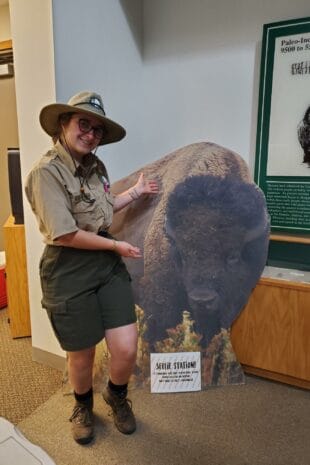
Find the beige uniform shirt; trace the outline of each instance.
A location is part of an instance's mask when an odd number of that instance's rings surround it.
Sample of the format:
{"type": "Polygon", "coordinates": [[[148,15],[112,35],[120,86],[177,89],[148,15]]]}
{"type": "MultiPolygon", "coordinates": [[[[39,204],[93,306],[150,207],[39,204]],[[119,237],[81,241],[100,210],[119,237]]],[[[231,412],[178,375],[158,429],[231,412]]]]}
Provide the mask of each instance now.
{"type": "Polygon", "coordinates": [[[58,141],[52,149],[46,153],[33,168],[26,179],[25,192],[33,211],[37,218],[40,230],[47,244],[53,244],[55,239],[65,234],[74,232],[80,229],[96,233],[103,229],[107,230],[112,223],[114,198],[109,189],[109,183],[107,173],[103,163],[93,154],[86,155],[83,159],[83,164],[74,163],[70,155],[58,141]]]}

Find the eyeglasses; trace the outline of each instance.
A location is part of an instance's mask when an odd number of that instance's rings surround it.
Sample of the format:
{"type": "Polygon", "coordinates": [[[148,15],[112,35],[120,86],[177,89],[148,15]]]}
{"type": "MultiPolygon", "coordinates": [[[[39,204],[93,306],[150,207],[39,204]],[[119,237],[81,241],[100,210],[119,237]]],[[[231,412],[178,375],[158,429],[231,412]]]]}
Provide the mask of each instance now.
{"type": "Polygon", "coordinates": [[[81,118],[78,121],[78,125],[81,132],[86,133],[84,134],[91,132],[89,131],[93,131],[93,134],[95,138],[101,140],[103,136],[105,131],[103,127],[101,126],[92,126],[89,120],[81,118]]]}

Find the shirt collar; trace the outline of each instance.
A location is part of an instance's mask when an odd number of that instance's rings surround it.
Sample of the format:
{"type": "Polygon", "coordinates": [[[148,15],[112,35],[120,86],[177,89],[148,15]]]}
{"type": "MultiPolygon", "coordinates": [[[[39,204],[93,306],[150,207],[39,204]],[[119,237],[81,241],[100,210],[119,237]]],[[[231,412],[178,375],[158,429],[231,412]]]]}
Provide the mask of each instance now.
{"type": "Polygon", "coordinates": [[[55,143],[54,147],[58,155],[61,160],[69,169],[74,176],[83,175],[87,173],[91,174],[97,166],[97,157],[92,153],[87,154],[83,158],[83,163],[79,163],[77,160],[73,161],[72,157],[64,147],[59,140],[55,143]]]}

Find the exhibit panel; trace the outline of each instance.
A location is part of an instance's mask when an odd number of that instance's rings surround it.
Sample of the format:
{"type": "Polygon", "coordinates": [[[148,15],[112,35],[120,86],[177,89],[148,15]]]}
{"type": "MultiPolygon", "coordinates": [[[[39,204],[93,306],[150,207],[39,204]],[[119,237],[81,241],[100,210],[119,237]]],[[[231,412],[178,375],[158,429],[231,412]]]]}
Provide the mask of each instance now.
{"type": "Polygon", "coordinates": [[[300,18],[276,23],[265,24],[263,30],[255,169],[254,179],[265,194],[271,229],[267,265],[244,310],[232,327],[232,341],[234,349],[246,372],[309,389],[310,381],[309,311],[310,307],[310,107],[309,83],[310,75],[310,18],[300,18]]]}
{"type": "Polygon", "coordinates": [[[271,221],[271,239],[268,257],[268,265],[310,270],[310,255],[309,251],[310,231],[310,99],[309,90],[310,68],[310,18],[302,18],[264,25],[262,47],[257,136],[255,168],[255,180],[265,194],[271,221]]]}

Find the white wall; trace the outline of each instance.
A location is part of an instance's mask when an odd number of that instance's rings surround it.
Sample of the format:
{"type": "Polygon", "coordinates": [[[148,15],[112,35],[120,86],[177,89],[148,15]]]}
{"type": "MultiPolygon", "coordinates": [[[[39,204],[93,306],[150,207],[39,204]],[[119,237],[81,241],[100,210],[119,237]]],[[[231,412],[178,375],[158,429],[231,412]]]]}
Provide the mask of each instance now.
{"type": "Polygon", "coordinates": [[[128,131],[128,136],[122,143],[104,149],[103,156],[113,180],[117,179],[139,167],[170,152],[178,147],[201,140],[208,140],[225,146],[238,152],[252,165],[254,156],[259,66],[259,47],[264,23],[307,16],[310,10],[308,0],[297,0],[293,2],[286,0],[234,0],[143,0],[143,44],[137,47],[135,39],[136,24],[132,24],[130,12],[141,7],[139,2],[107,0],[93,0],[87,3],[82,0],[54,0],[54,19],[56,62],[56,89],[58,98],[66,98],[80,88],[93,87],[104,93],[108,113],[124,124],[128,131]],[[72,15],[73,5],[78,14],[72,15]]]}
{"type": "MultiPolygon", "coordinates": [[[[26,0],[10,0],[10,12],[15,68],[16,98],[17,106],[22,175],[23,180],[35,162],[45,151],[50,144],[49,137],[44,134],[39,125],[38,118],[39,111],[46,101],[55,101],[55,88],[53,48],[51,0],[26,0]]],[[[52,331],[45,311],[40,308],[41,292],[39,280],[38,265],[43,248],[43,242],[33,215],[24,197],[27,258],[32,335],[32,343],[33,347],[62,356],[63,352],[60,348],[52,331]]]]}
{"type": "Polygon", "coordinates": [[[285,0],[233,0],[156,0],[144,0],[144,67],[145,99],[150,110],[145,116],[144,123],[150,128],[143,141],[144,151],[148,147],[152,147],[152,155],[157,158],[177,147],[201,140],[208,140],[227,147],[239,153],[252,167],[255,153],[255,138],[260,58],[260,46],[263,24],[288,19],[310,15],[309,0],[297,0],[293,2],[285,0]]]}
{"type": "Polygon", "coordinates": [[[119,143],[110,145],[99,150],[98,154],[102,154],[110,173],[111,179],[115,180],[132,171],[134,166],[138,167],[142,164],[137,150],[143,129],[143,103],[140,90],[142,86],[142,69],[141,50],[142,0],[136,0],[121,1],[115,0],[93,0],[86,2],[82,0],[53,0],[55,55],[57,100],[66,101],[75,93],[82,90],[94,90],[102,95],[107,116],[124,125],[128,133],[128,137],[119,143]]]}

